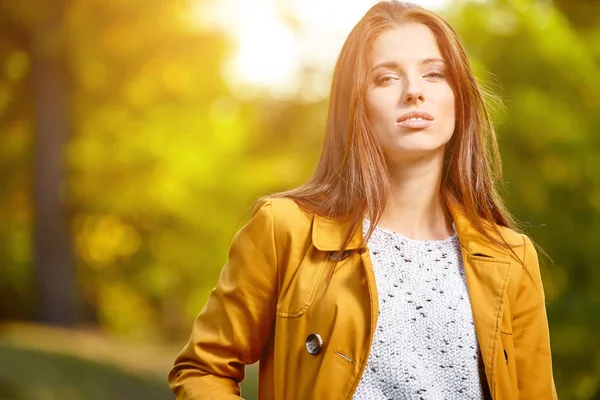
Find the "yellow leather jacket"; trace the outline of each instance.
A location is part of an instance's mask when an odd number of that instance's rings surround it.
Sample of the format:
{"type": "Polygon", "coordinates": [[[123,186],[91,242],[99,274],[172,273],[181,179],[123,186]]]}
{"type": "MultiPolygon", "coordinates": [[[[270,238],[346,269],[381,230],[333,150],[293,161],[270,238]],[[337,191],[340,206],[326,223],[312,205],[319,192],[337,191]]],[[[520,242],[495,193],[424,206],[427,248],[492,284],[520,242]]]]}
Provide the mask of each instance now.
{"type": "MultiPolygon", "coordinates": [[[[169,376],[169,384],[178,399],[240,399],[239,383],[244,377],[244,366],[259,361],[259,396],[260,400],[350,399],[362,375],[369,353],[378,313],[378,299],[369,251],[362,246],[362,232],[356,233],[346,250],[361,249],[337,264],[333,277],[322,297],[317,293],[326,274],[328,261],[341,245],[348,228],[340,222],[305,213],[291,199],[270,199],[257,204],[250,221],[238,232],[230,248],[229,260],[222,270],[218,283],[196,320],[189,341],[177,358],[169,376]]],[[[490,245],[479,236],[457,206],[451,210],[461,245],[468,290],[488,384],[493,399],[557,399],[552,373],[549,334],[542,284],[536,252],[529,238],[505,228],[500,229],[507,243],[519,245],[514,250],[523,263],[518,262],[506,251],[490,245]]]]}

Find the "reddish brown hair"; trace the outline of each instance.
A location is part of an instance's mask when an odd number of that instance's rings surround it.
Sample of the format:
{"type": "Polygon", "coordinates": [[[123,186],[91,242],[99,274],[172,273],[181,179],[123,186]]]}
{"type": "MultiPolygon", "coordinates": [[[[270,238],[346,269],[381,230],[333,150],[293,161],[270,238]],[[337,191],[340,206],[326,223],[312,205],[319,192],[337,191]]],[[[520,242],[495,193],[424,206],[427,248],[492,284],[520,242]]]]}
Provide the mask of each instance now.
{"type": "Polygon", "coordinates": [[[350,228],[341,250],[345,248],[355,231],[362,228],[362,219],[366,216],[373,221],[367,239],[380,219],[390,193],[389,171],[381,148],[371,132],[366,111],[365,97],[370,56],[373,43],[381,33],[407,23],[418,23],[427,26],[433,33],[447,68],[455,98],[456,110],[456,128],[446,150],[441,194],[447,207],[450,201],[459,204],[475,229],[492,243],[513,250],[501,237],[497,226],[516,227],[514,219],[506,209],[497,191],[496,185],[501,179],[501,163],[495,133],[486,104],[489,97],[481,88],[473,74],[464,49],[456,33],[444,19],[432,12],[410,3],[384,1],[373,6],[351,31],[340,53],[333,75],[325,139],[319,164],[312,178],[301,187],[274,196],[292,198],[306,211],[333,218],[350,220],[350,228]]]}

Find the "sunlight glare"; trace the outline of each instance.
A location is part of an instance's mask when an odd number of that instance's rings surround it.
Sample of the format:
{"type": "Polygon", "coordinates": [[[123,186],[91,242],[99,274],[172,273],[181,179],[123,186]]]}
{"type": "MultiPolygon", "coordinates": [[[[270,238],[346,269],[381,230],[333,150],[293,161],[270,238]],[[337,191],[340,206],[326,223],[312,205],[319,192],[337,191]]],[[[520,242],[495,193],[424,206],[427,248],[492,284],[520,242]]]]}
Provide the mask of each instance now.
{"type": "Polygon", "coordinates": [[[296,73],[296,69],[299,59],[298,50],[292,32],[277,15],[273,0],[253,0],[252,2],[244,1],[236,1],[236,9],[238,14],[237,31],[235,35],[238,48],[237,54],[233,62],[234,75],[242,81],[268,87],[283,83],[296,73]]]}
{"type": "MultiPolygon", "coordinates": [[[[224,32],[232,36],[236,44],[236,54],[224,68],[224,76],[227,83],[236,88],[264,88],[273,94],[292,93],[299,89],[300,68],[307,67],[319,74],[329,76],[344,41],[352,28],[370,7],[378,1],[370,0],[355,0],[343,2],[336,0],[255,0],[251,2],[244,0],[221,0],[204,9],[204,21],[212,25],[218,24],[224,32]],[[281,14],[289,15],[299,24],[294,32],[286,23],[281,14]]],[[[323,76],[316,77],[312,85],[311,99],[327,96],[329,84],[324,84],[323,76]]],[[[438,11],[448,4],[449,0],[413,0],[413,2],[431,10],[438,11]]]]}

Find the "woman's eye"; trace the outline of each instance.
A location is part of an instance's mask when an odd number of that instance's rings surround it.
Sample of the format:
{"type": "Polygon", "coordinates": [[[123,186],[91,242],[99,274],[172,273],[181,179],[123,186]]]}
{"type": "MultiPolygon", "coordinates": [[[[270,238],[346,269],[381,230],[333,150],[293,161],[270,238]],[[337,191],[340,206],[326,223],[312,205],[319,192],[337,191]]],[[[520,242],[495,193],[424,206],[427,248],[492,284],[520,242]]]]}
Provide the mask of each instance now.
{"type": "Polygon", "coordinates": [[[444,74],[439,72],[433,72],[426,74],[425,77],[429,78],[440,79],[444,78],[444,74]]]}
{"type": "Polygon", "coordinates": [[[397,79],[396,78],[395,76],[385,75],[387,76],[383,76],[377,79],[377,84],[382,84],[390,82],[393,80],[397,79]]]}

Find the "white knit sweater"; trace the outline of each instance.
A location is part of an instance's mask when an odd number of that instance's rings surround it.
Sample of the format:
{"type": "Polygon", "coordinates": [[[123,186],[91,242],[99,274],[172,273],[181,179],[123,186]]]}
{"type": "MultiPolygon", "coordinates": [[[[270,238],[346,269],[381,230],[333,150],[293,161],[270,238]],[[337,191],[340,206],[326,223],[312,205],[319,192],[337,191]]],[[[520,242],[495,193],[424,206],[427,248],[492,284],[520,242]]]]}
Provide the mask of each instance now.
{"type": "MultiPolygon", "coordinates": [[[[413,240],[377,226],[368,244],[373,264],[379,300],[379,315],[370,353],[364,373],[352,399],[356,400],[421,399],[441,400],[482,399],[484,380],[480,368],[478,345],[466,283],[459,242],[456,234],[444,240],[429,241],[413,240]]],[[[368,231],[369,221],[365,221],[363,232],[368,231]]]]}

